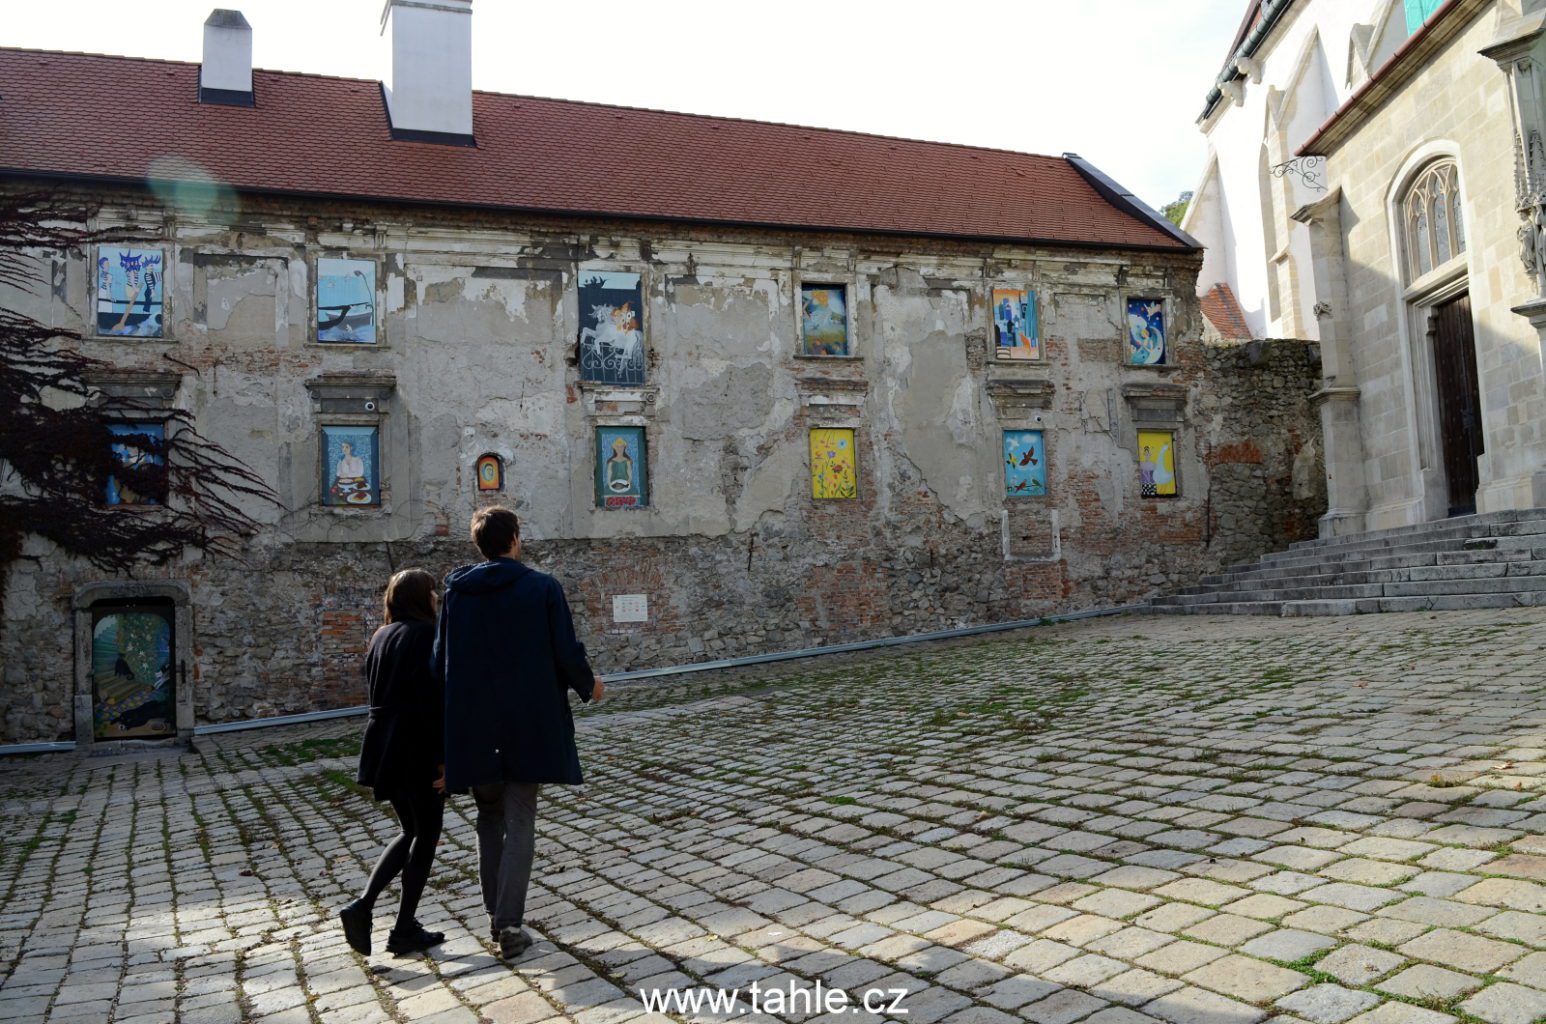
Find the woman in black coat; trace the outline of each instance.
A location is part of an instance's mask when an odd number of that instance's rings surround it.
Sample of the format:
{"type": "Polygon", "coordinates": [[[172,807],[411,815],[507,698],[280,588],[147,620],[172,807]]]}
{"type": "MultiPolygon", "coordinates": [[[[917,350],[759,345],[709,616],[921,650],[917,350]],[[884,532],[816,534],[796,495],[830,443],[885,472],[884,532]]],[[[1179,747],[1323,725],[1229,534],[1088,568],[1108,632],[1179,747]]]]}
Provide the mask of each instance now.
{"type": "Polygon", "coordinates": [[[433,575],[412,568],[398,573],[391,578],[384,597],[384,625],[373,635],[364,661],[371,705],[361,749],[357,782],[372,787],[377,800],[389,800],[403,831],[381,854],[362,896],[340,909],[340,918],[350,947],[367,956],[371,950],[371,917],[376,899],[399,872],[402,877],[401,904],[386,947],[393,953],[411,953],[443,942],[443,933],[426,931],[413,916],[429,875],[442,826],[444,798],[444,762],[443,689],[430,671],[438,603],[433,575]]]}

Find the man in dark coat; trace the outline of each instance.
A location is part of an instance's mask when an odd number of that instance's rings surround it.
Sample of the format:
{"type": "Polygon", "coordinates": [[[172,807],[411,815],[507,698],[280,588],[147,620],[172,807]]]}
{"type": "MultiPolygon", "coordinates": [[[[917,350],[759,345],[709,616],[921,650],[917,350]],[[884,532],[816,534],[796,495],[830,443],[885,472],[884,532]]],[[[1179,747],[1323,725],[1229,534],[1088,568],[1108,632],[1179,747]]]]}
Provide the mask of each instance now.
{"type": "Polygon", "coordinates": [[[572,689],[583,701],[600,700],[605,687],[588,663],[584,646],[578,642],[563,589],[555,579],[522,564],[518,519],[508,508],[486,507],[474,514],[471,538],[488,561],[456,569],[447,578],[434,649],[435,670],[445,684],[445,778],[448,791],[472,791],[476,803],[481,887],[493,937],[506,960],[519,956],[532,942],[522,926],[534,851],[534,829],[538,790],[541,783],[579,784],[582,780],[567,692],[572,689]]]}

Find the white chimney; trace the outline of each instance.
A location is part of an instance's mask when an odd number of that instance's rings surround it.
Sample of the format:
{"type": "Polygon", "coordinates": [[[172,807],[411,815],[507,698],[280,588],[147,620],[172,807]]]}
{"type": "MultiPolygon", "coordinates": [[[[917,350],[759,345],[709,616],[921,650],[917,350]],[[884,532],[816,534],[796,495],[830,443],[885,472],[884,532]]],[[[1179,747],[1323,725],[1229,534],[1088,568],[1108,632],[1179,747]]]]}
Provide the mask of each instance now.
{"type": "Polygon", "coordinates": [[[200,102],[234,105],[253,105],[252,68],[252,29],[240,11],[215,8],[204,24],[203,59],[200,75],[200,102]]]}
{"type": "Polygon", "coordinates": [[[390,81],[384,88],[393,134],[422,137],[430,141],[470,143],[472,134],[471,33],[471,0],[387,0],[382,17],[382,34],[390,33],[391,58],[390,81]]]}

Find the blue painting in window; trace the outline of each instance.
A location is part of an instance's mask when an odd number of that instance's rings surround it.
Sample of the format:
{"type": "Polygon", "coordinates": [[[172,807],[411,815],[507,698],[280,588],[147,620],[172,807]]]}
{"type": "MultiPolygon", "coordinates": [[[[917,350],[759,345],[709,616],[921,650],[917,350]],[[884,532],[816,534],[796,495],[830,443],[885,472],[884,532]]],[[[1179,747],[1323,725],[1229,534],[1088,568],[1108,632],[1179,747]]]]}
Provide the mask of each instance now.
{"type": "Polygon", "coordinates": [[[109,505],[154,505],[163,503],[165,492],[165,472],[156,468],[164,466],[165,444],[165,424],[136,422],[109,424],[108,428],[113,436],[112,451],[115,462],[134,473],[109,476],[106,487],[105,503],[109,505]]]}
{"type": "Polygon", "coordinates": [[[112,246],[100,246],[97,255],[96,286],[96,321],[98,335],[157,337],[163,336],[164,274],[165,259],[162,250],[112,246]]]}
{"type": "Polygon", "coordinates": [[[342,258],[318,258],[317,263],[317,337],[319,342],[370,344],[376,343],[376,267],[374,261],[342,258]]]}
{"type": "Polygon", "coordinates": [[[379,428],[375,426],[322,426],[322,501],[325,506],[373,506],[380,504],[379,449],[379,428]]]}
{"type": "Polygon", "coordinates": [[[1005,480],[1006,492],[1009,497],[1038,497],[1046,495],[1046,457],[1043,440],[1043,432],[1039,430],[1005,430],[1003,434],[1003,453],[1005,465],[1005,480]]]}
{"type": "Polygon", "coordinates": [[[1152,298],[1132,298],[1127,300],[1128,351],[1130,365],[1163,365],[1167,363],[1167,341],[1163,301],[1152,298]]]}

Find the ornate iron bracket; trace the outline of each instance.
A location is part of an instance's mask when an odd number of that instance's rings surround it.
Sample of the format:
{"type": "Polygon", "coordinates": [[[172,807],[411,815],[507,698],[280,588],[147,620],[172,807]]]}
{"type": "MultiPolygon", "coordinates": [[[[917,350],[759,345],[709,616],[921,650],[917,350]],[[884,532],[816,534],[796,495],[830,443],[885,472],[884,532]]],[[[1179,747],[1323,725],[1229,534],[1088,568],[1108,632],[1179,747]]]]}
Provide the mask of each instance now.
{"type": "Polygon", "coordinates": [[[1321,193],[1327,191],[1325,176],[1327,159],[1324,155],[1308,154],[1271,167],[1270,171],[1274,177],[1281,178],[1290,174],[1298,176],[1306,188],[1321,193]]]}

